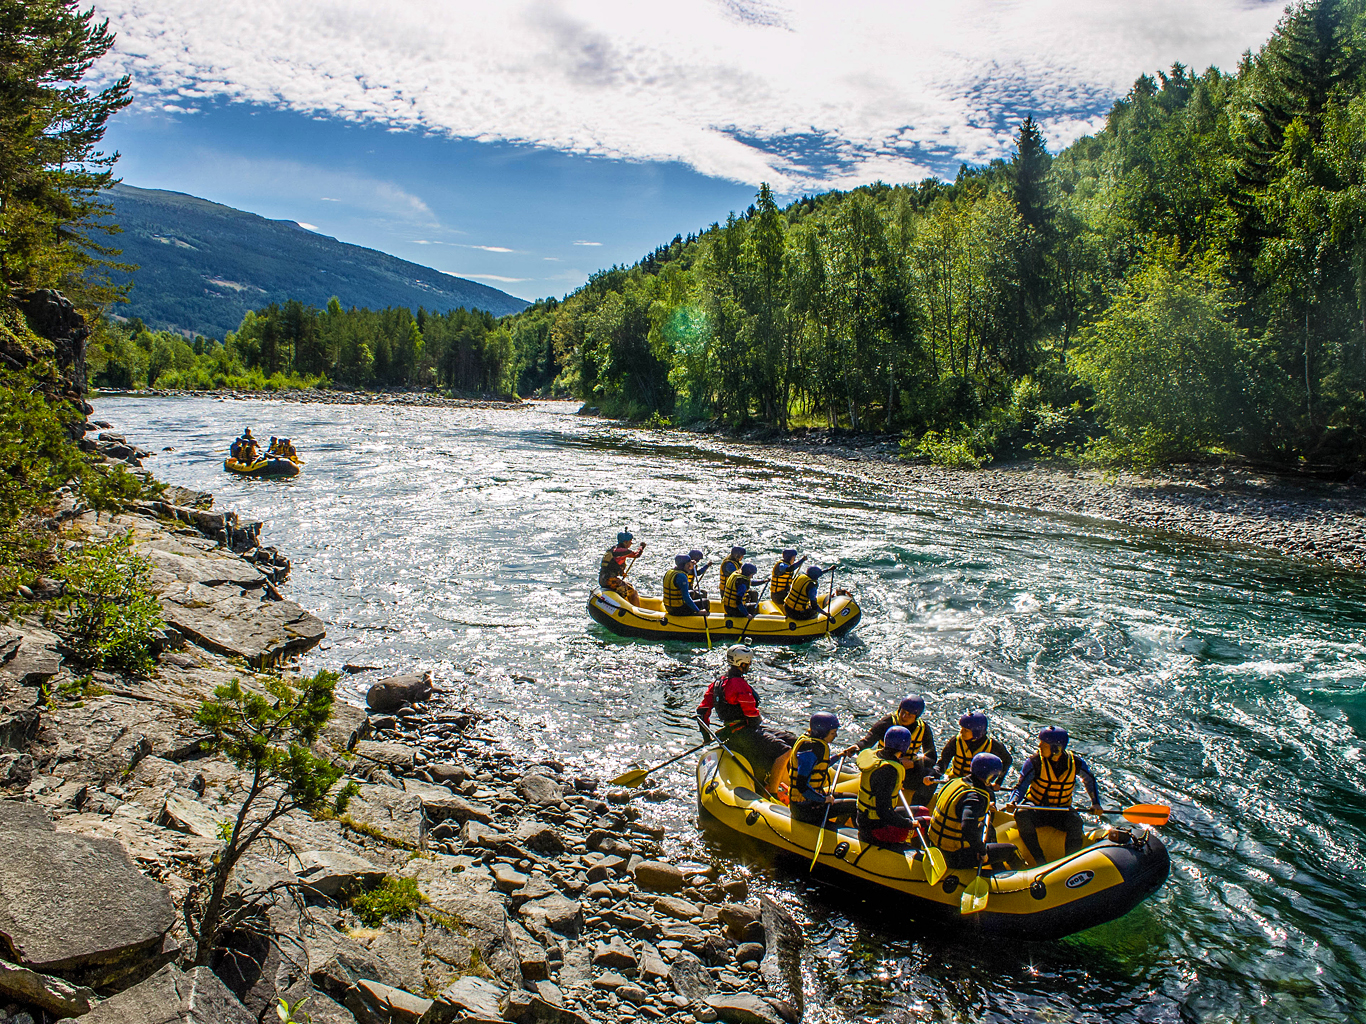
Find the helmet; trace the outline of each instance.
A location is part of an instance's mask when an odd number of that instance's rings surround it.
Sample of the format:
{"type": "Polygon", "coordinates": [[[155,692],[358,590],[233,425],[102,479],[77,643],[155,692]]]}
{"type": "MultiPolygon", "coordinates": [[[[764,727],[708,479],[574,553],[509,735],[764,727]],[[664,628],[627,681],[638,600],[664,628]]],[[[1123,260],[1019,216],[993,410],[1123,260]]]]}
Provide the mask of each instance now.
{"type": "Polygon", "coordinates": [[[884,749],[900,754],[904,754],[910,746],[911,738],[910,731],[900,726],[893,726],[887,730],[883,737],[882,744],[884,749]]]}
{"type": "Polygon", "coordinates": [[[1000,758],[993,754],[984,752],[974,756],[971,762],[970,771],[973,778],[985,782],[989,782],[1003,773],[1003,767],[1000,758]]]}
{"type": "Polygon", "coordinates": [[[960,717],[959,721],[960,727],[970,729],[973,740],[979,740],[986,735],[988,724],[988,717],[982,712],[969,712],[960,717]]]}
{"type": "Polygon", "coordinates": [[[840,725],[838,718],[834,713],[826,712],[818,712],[811,717],[809,734],[813,737],[821,737],[833,730],[839,729],[840,725]]]}
{"type": "Polygon", "coordinates": [[[823,574],[824,570],[818,565],[812,565],[806,569],[806,575],[813,581],[818,580],[823,574]]]}
{"type": "Polygon", "coordinates": [[[746,548],[736,545],[738,546],[733,546],[730,553],[733,558],[743,558],[746,552],[746,548]]]}
{"type": "Polygon", "coordinates": [[[782,550],[782,560],[786,562],[792,562],[797,556],[797,549],[787,548],[782,550]]]}
{"type": "Polygon", "coordinates": [[[757,571],[757,567],[752,563],[744,563],[741,568],[742,574],[747,577],[751,577],[755,575],[757,571]]]}
{"type": "Polygon", "coordinates": [[[277,441],[278,440],[276,436],[272,435],[270,438],[270,442],[273,446],[277,441]]]}
{"type": "Polygon", "coordinates": [[[1066,729],[1055,726],[1050,726],[1039,732],[1039,738],[1042,743],[1047,743],[1060,750],[1065,750],[1069,741],[1069,735],[1066,729]]]}
{"type": "Polygon", "coordinates": [[[689,559],[693,561],[700,561],[705,557],[703,552],[698,549],[692,549],[688,554],[689,559]]]}
{"type": "Polygon", "coordinates": [[[678,569],[685,569],[691,560],[687,554],[677,554],[675,557],[675,563],[678,569]]]}
{"type": "Polygon", "coordinates": [[[900,702],[898,709],[901,712],[912,714],[918,717],[924,712],[925,704],[923,697],[917,696],[906,696],[900,702]]]}
{"type": "Polygon", "coordinates": [[[618,532],[617,539],[617,544],[620,546],[628,545],[633,539],[633,534],[627,531],[618,532]]]}
{"type": "Polygon", "coordinates": [[[251,427],[245,427],[243,433],[243,437],[252,437],[251,427]]]}
{"type": "Polygon", "coordinates": [[[741,644],[730,645],[726,652],[726,659],[729,664],[742,669],[746,669],[751,665],[753,658],[753,651],[748,647],[741,644]]]}

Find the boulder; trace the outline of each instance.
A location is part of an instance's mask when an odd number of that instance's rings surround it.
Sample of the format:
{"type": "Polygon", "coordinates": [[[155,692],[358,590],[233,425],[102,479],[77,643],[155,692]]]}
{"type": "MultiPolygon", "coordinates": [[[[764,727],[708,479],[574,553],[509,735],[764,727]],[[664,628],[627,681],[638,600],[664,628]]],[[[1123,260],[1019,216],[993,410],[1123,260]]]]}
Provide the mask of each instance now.
{"type": "Polygon", "coordinates": [[[423,811],[420,799],[390,786],[364,784],[360,786],[360,793],[351,799],[345,815],[354,821],[378,830],[386,835],[415,847],[420,843],[423,811]]]}
{"type": "Polygon", "coordinates": [[[801,964],[804,944],[804,933],[796,921],[786,909],[766,896],[760,894],[761,914],[760,921],[768,954],[762,957],[761,974],[771,995],[776,997],[775,1005],[781,1009],[788,1008],[800,1019],[804,1011],[804,993],[801,964]]]}
{"type": "Polygon", "coordinates": [[[717,908],[719,918],[730,936],[737,941],[762,941],[763,937],[760,908],[743,904],[725,903],[717,908]]]}
{"type": "Polygon", "coordinates": [[[42,974],[0,959],[0,996],[36,1006],[59,1018],[79,1016],[88,1012],[100,999],[93,989],[73,984],[60,978],[42,974]]]}
{"type": "Polygon", "coordinates": [[[313,850],[301,853],[299,859],[301,867],[297,873],[300,879],[317,893],[331,897],[336,896],[344,890],[349,892],[369,888],[381,882],[386,873],[384,869],[356,855],[341,852],[313,850]]]}
{"type": "Polygon", "coordinates": [[[478,1020],[497,1021],[503,1019],[500,1004],[506,992],[503,987],[485,979],[471,976],[458,979],[441,991],[431,1006],[421,1019],[419,1024],[453,1024],[474,1018],[478,1020]]]}
{"type": "Polygon", "coordinates": [[[405,792],[418,797],[429,819],[435,821],[453,819],[462,823],[471,820],[487,822],[492,818],[492,808],[457,795],[444,787],[405,778],[404,783],[405,792]]]}
{"type": "Polygon", "coordinates": [[[657,898],[653,904],[656,911],[669,917],[686,921],[701,915],[701,907],[685,899],[665,896],[657,898]]]}
{"type": "Polygon", "coordinates": [[[749,962],[758,963],[764,960],[766,949],[762,943],[752,942],[741,943],[735,950],[734,957],[736,964],[744,964],[749,962]]]}
{"type": "Polygon", "coordinates": [[[515,922],[509,922],[508,927],[516,949],[524,982],[536,982],[548,979],[550,975],[549,962],[546,949],[523,928],[515,922]]]}
{"type": "Polygon", "coordinates": [[[533,771],[525,774],[519,781],[518,789],[524,799],[533,804],[544,806],[553,806],[563,802],[563,791],[560,785],[543,774],[533,771]]]}
{"type": "Polygon", "coordinates": [[[371,731],[371,724],[367,715],[360,709],[337,700],[333,706],[332,714],[323,729],[322,738],[337,751],[352,751],[358,742],[369,738],[371,731]]]}
{"type": "Polygon", "coordinates": [[[668,978],[676,992],[694,1002],[702,1001],[717,991],[717,984],[704,964],[693,954],[685,950],[679,952],[670,966],[668,978]]]}
{"type": "Polygon", "coordinates": [[[414,766],[414,749],[404,743],[362,740],[356,743],[352,749],[357,758],[383,765],[392,769],[411,770],[414,766]]]}
{"type": "Polygon", "coordinates": [[[495,886],[499,891],[510,894],[520,889],[528,883],[529,876],[506,864],[500,863],[494,863],[492,870],[495,886]]]}
{"type": "Polygon", "coordinates": [[[209,840],[220,841],[219,828],[220,822],[232,819],[214,814],[207,806],[178,792],[172,792],[167,796],[158,823],[170,828],[209,840]]]}
{"type": "Polygon", "coordinates": [[[39,973],[56,974],[70,981],[98,988],[162,956],[163,939],[175,921],[175,911],[167,888],[140,873],[119,841],[56,832],[41,808],[0,800],[0,939],[12,961],[39,973]]]}
{"type": "Polygon", "coordinates": [[[536,993],[523,990],[517,990],[510,993],[503,1016],[505,1020],[521,1024],[588,1024],[584,1017],[568,1009],[549,1002],[536,993]]]}
{"type": "Polygon", "coordinates": [[[769,1002],[758,996],[750,993],[723,994],[706,997],[705,1003],[716,1011],[719,1019],[730,1024],[786,1024],[785,1018],[769,1002]]]}
{"type": "Polygon", "coordinates": [[[621,971],[634,971],[637,967],[637,958],[629,947],[619,935],[613,935],[609,943],[599,943],[594,950],[592,961],[595,966],[621,971]]]}
{"type": "Polygon", "coordinates": [[[163,545],[154,542],[135,545],[135,551],[148,559],[153,567],[186,584],[196,583],[208,587],[232,586],[240,590],[258,588],[265,584],[266,578],[254,565],[237,556],[205,557],[200,552],[182,553],[163,549],[163,545]]]}
{"type": "Polygon", "coordinates": [[[392,677],[377,682],[368,689],[366,700],[367,705],[371,710],[382,713],[392,712],[404,705],[424,701],[432,694],[432,674],[429,672],[421,674],[411,674],[392,677]]]}
{"type": "Polygon", "coordinates": [[[439,763],[427,766],[427,772],[434,782],[439,784],[460,786],[469,776],[468,769],[463,765],[451,763],[439,763]]]}
{"type": "Polygon", "coordinates": [[[87,1024],[255,1024],[255,1019],[211,971],[202,966],[186,973],[168,964],[146,980],[102,1002],[80,1019],[87,1024]]]}
{"type": "Polygon", "coordinates": [[[644,861],[636,865],[634,872],[636,884],[642,889],[655,892],[678,892],[686,886],[686,877],[681,869],[674,865],[659,861],[644,861]]]}
{"type": "Polygon", "coordinates": [[[326,631],[321,620],[292,601],[264,601],[244,597],[234,588],[215,588],[196,583],[177,582],[161,593],[162,611],[168,623],[196,646],[230,657],[239,657],[256,669],[268,667],[283,659],[309,650],[324,638],[326,631]]]}
{"type": "Polygon", "coordinates": [[[553,895],[524,904],[520,909],[520,914],[529,920],[564,935],[576,935],[582,926],[583,920],[581,905],[577,902],[558,895],[553,895]]]}
{"type": "Polygon", "coordinates": [[[559,833],[551,826],[542,822],[531,820],[520,825],[515,834],[517,842],[529,849],[540,853],[554,856],[563,853],[566,849],[565,844],[559,833]]]}
{"type": "Polygon", "coordinates": [[[462,831],[465,845],[491,848],[495,848],[508,841],[508,835],[477,820],[469,820],[464,823],[462,831]]]}
{"type": "Polygon", "coordinates": [[[357,983],[357,991],[362,1002],[373,1018],[386,1024],[415,1024],[431,1007],[434,1001],[391,986],[385,985],[375,981],[363,979],[357,983]]]}

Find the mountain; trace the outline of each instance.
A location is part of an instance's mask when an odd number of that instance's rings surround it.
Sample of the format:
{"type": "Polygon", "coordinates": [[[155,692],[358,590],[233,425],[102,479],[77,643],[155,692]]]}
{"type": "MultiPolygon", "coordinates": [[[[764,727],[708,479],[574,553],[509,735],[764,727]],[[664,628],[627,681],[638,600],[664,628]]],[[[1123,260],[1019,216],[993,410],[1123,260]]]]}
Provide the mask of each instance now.
{"type": "Polygon", "coordinates": [[[459,307],[484,309],[500,317],[527,308],[528,302],[496,289],[304,229],[292,221],[272,220],[180,193],[116,185],[110,190],[114,220],[124,231],[112,241],[122,252],[122,260],[137,266],[129,304],[116,309],[120,316],[141,318],[149,327],[222,338],[227,331],[236,330],[246,311],[291,298],[322,307],[335,294],[343,305],[376,309],[391,306],[442,312],[459,307]]]}

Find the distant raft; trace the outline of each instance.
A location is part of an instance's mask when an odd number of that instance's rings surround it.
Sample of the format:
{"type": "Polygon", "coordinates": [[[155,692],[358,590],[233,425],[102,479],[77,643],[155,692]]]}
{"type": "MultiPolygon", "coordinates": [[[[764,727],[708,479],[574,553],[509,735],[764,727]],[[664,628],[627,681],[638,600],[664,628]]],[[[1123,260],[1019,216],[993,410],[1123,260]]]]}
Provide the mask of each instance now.
{"type": "Polygon", "coordinates": [[[852,596],[836,593],[826,616],[824,608],[814,619],[798,620],[788,618],[779,605],[767,600],[761,602],[754,617],[724,615],[714,601],[704,629],[703,616],[666,614],[661,599],[642,597],[639,606],[632,605],[613,591],[594,588],[588,600],[588,611],[594,620],[618,635],[642,639],[705,642],[709,637],[712,644],[734,642],[744,637],[746,642],[791,645],[806,643],[826,636],[839,637],[853,629],[861,619],[861,610],[852,596]]]}
{"type": "MultiPolygon", "coordinates": [[[[944,918],[946,927],[966,935],[984,933],[1033,940],[1052,940],[1117,919],[1158,890],[1166,880],[1170,866],[1168,850],[1154,831],[1136,826],[1091,831],[1092,843],[1070,856],[1063,856],[1061,834],[1048,828],[1038,831],[1044,854],[1053,858],[1037,866],[991,874],[988,878],[988,905],[980,914],[960,915],[961,890],[975,878],[972,870],[951,870],[935,885],[928,884],[923,854],[918,850],[897,851],[860,841],[855,827],[827,831],[816,868],[833,881],[875,892],[883,908],[889,900],[901,903],[909,919],[944,918]]],[[[810,865],[821,829],[792,819],[787,806],[756,794],[746,766],[718,748],[700,758],[696,779],[700,812],[739,833],[810,865]]],[[[1022,848],[1010,814],[997,810],[994,821],[999,839],[1022,848]]]]}
{"type": "Polygon", "coordinates": [[[295,477],[301,472],[303,461],[273,456],[259,458],[251,463],[244,463],[230,457],[224,461],[225,470],[241,475],[259,477],[295,477]]]}

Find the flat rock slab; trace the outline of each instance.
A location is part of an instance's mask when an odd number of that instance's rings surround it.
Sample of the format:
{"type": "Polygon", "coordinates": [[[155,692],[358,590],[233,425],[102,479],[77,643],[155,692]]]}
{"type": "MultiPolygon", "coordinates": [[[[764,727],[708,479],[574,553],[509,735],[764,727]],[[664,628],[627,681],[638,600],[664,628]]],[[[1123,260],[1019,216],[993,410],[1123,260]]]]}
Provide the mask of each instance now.
{"type": "Polygon", "coordinates": [[[154,952],[175,921],[175,911],[167,888],[140,873],[119,841],[56,832],[37,808],[0,800],[0,934],[21,966],[98,986],[107,972],[117,973],[118,966],[154,952]]]}
{"type": "Polygon", "coordinates": [[[441,991],[433,1004],[422,1018],[420,1024],[451,1024],[456,1021],[463,1021],[471,1017],[499,1021],[502,1017],[500,1003],[506,991],[503,987],[482,978],[470,976],[458,979],[441,991]]]}
{"type": "Polygon", "coordinates": [[[148,558],[154,568],[185,584],[195,583],[211,587],[228,585],[241,589],[259,588],[264,585],[265,577],[255,566],[238,557],[210,557],[196,551],[192,553],[177,553],[162,549],[161,545],[140,544],[134,547],[138,552],[148,558]]]}
{"type": "Polygon", "coordinates": [[[422,804],[419,798],[389,786],[365,784],[360,786],[360,793],[351,800],[345,816],[357,822],[379,830],[387,836],[398,839],[414,847],[419,843],[422,824],[422,804]]]}
{"type": "Polygon", "coordinates": [[[414,766],[414,749],[405,744],[396,742],[363,740],[357,742],[353,750],[357,757],[362,759],[393,768],[410,769],[414,766]]]}
{"type": "Polygon", "coordinates": [[[185,974],[169,964],[147,980],[102,1002],[80,1019],[87,1024],[255,1024],[255,1020],[243,1005],[209,969],[200,967],[185,974]]]}
{"type": "Polygon", "coordinates": [[[86,1013],[100,1000],[92,989],[67,982],[62,979],[32,971],[0,959],[0,996],[37,1006],[59,1018],[79,1016],[86,1013]]]}
{"type": "Polygon", "coordinates": [[[226,816],[215,815],[205,804],[174,792],[167,796],[161,818],[161,823],[178,831],[187,833],[209,840],[219,840],[220,823],[232,820],[226,816]]]}
{"type": "Polygon", "coordinates": [[[406,792],[419,798],[430,819],[437,821],[453,819],[462,823],[472,820],[487,822],[492,818],[492,807],[465,799],[442,786],[406,779],[403,784],[406,792]]]}
{"type": "Polygon", "coordinates": [[[204,586],[200,584],[176,582],[161,594],[162,609],[167,621],[196,646],[230,657],[240,657],[255,668],[268,667],[283,658],[309,650],[325,637],[325,627],[321,620],[291,601],[261,601],[240,596],[235,588],[204,586]]]}
{"type": "Polygon", "coordinates": [[[344,890],[358,890],[372,887],[382,881],[386,873],[384,869],[356,855],[341,852],[313,850],[304,852],[300,855],[301,869],[297,872],[301,880],[313,890],[327,896],[335,896],[344,890]]]}
{"type": "Polygon", "coordinates": [[[716,995],[707,997],[706,1002],[717,1014],[719,1019],[730,1024],[786,1024],[784,1017],[767,1001],[755,995],[744,993],[729,995],[716,995]]]}

